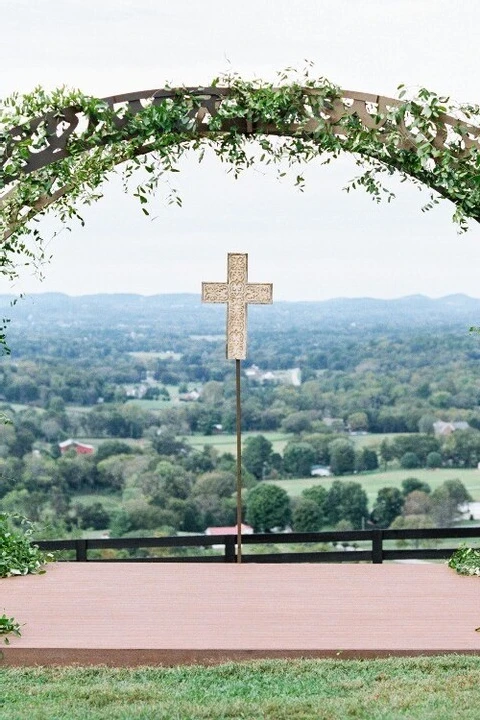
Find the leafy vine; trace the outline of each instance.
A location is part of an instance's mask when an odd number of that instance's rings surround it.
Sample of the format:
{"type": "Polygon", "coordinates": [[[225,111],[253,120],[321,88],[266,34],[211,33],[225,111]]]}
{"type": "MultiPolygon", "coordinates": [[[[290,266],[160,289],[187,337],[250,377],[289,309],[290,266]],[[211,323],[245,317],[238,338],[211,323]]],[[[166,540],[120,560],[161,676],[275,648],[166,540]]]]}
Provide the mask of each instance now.
{"type": "MultiPolygon", "coordinates": [[[[45,244],[37,218],[51,212],[67,227],[74,218],[83,223],[79,209],[102,198],[102,184],[120,166],[125,188],[137,197],[144,213],[148,214],[148,199],[171,173],[178,171],[178,162],[192,147],[201,159],[208,146],[236,175],[255,164],[278,163],[280,171],[319,158],[326,164],[343,153],[352,153],[362,172],[346,189],[364,188],[375,201],[395,196],[383,181],[394,173],[432,190],[424,211],[429,209],[443,197],[455,203],[453,220],[465,231],[468,219],[480,220],[480,107],[455,105],[445,98],[423,89],[410,99],[401,85],[398,99],[345,93],[325,78],[312,79],[307,72],[300,76],[290,69],[280,74],[276,85],[257,80],[248,82],[235,75],[215,79],[210,88],[168,88],[145,95],[135,104],[121,98],[98,99],[64,88],[47,94],[41,87],[24,96],[14,94],[0,104],[0,274],[15,280],[24,264],[39,268],[46,261],[45,244]],[[134,183],[137,170],[144,169],[140,182],[134,183]]],[[[302,190],[304,183],[302,172],[295,174],[295,184],[302,190]]],[[[169,202],[182,202],[175,189],[170,192],[169,202]]]]}

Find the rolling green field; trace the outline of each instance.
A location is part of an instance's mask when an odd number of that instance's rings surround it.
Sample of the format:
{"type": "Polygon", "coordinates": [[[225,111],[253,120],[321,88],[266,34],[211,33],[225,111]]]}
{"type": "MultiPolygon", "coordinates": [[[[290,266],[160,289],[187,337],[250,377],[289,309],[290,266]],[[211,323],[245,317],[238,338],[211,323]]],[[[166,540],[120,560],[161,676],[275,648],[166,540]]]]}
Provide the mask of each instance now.
{"type": "MultiPolygon", "coordinates": [[[[194,448],[198,450],[202,449],[204,445],[212,445],[220,453],[228,452],[235,454],[237,450],[237,441],[236,437],[233,433],[230,435],[187,435],[185,441],[194,448]]],[[[242,444],[250,437],[254,437],[257,435],[262,435],[272,442],[273,452],[282,453],[286,444],[295,437],[287,433],[275,432],[266,432],[262,433],[256,432],[247,432],[242,434],[242,444]]]]}
{"type": "Polygon", "coordinates": [[[161,410],[171,406],[174,401],[171,395],[171,399],[154,399],[156,400],[132,399],[128,400],[127,403],[135,406],[145,411],[153,411],[153,412],[161,410]]]}
{"type": "Polygon", "coordinates": [[[122,505],[122,498],[120,493],[115,494],[99,493],[84,493],[82,494],[76,494],[73,499],[75,503],[78,503],[86,507],[93,505],[100,502],[104,507],[106,511],[110,513],[118,511],[122,505]]]}
{"type": "Polygon", "coordinates": [[[118,441],[137,448],[142,449],[150,447],[150,441],[144,438],[140,438],[136,439],[132,438],[110,438],[112,437],[103,438],[84,436],[76,436],[75,439],[83,443],[92,445],[96,450],[104,442],[118,441]]]}
{"type": "MultiPolygon", "coordinates": [[[[193,447],[201,449],[205,445],[214,446],[220,453],[225,452],[230,452],[234,453],[236,450],[236,437],[234,433],[208,436],[195,435],[186,437],[185,440],[193,447]]],[[[247,438],[255,436],[262,435],[272,443],[274,452],[282,453],[287,443],[299,439],[295,435],[282,432],[265,432],[256,431],[242,433],[242,442],[244,443],[247,438]]],[[[396,434],[389,433],[387,434],[373,434],[348,436],[348,439],[352,441],[357,448],[369,447],[374,449],[378,449],[383,439],[392,439],[396,434]]],[[[334,440],[337,436],[332,437],[334,440]]]]}
{"type": "Polygon", "coordinates": [[[334,480],[353,481],[361,484],[368,496],[370,506],[375,499],[380,488],[389,486],[401,488],[401,481],[411,476],[427,482],[433,490],[446,480],[457,479],[462,481],[474,500],[480,501],[480,470],[474,469],[447,469],[443,468],[432,470],[423,469],[405,470],[398,469],[392,470],[324,478],[308,478],[267,481],[278,485],[286,490],[291,497],[299,496],[304,489],[317,485],[322,485],[328,489],[334,480]]]}
{"type": "MultiPolygon", "coordinates": [[[[206,445],[215,447],[219,453],[236,453],[236,438],[235,434],[223,434],[210,436],[198,435],[186,436],[185,441],[194,448],[200,450],[206,445]]],[[[242,445],[250,437],[262,435],[269,440],[272,444],[274,452],[282,453],[288,441],[292,440],[294,436],[288,433],[274,432],[246,432],[242,434],[242,445]]]]}
{"type": "Polygon", "coordinates": [[[391,658],[372,660],[286,660],[234,663],[212,667],[144,667],[129,669],[116,669],[101,667],[77,668],[3,668],[0,701],[0,720],[214,720],[343,720],[350,717],[359,720],[469,720],[480,717],[480,656],[449,655],[438,657],[408,658],[391,658]]]}
{"type": "MultiPolygon", "coordinates": [[[[160,398],[156,400],[138,399],[131,399],[126,402],[132,404],[146,411],[156,411],[164,409],[171,406],[173,404],[178,404],[179,389],[178,386],[170,385],[165,385],[166,388],[170,396],[169,400],[160,398]]],[[[189,383],[187,385],[189,391],[199,388],[199,384],[189,383]]]]}
{"type": "MultiPolygon", "coordinates": [[[[390,441],[400,435],[397,433],[379,433],[377,434],[355,435],[348,435],[348,439],[354,444],[356,448],[360,449],[367,447],[372,449],[379,450],[381,443],[385,439],[390,441]]],[[[411,435],[415,435],[412,433],[401,433],[402,436],[411,435]]]]}
{"type": "Polygon", "coordinates": [[[178,361],[183,356],[179,353],[168,351],[159,352],[149,351],[132,351],[127,354],[141,362],[147,364],[158,359],[162,360],[169,359],[178,361]]]}
{"type": "MultiPolygon", "coordinates": [[[[220,454],[225,453],[236,454],[236,438],[235,434],[207,435],[188,435],[183,437],[184,441],[193,448],[197,450],[202,450],[205,445],[215,447],[220,454]]],[[[294,436],[286,433],[274,432],[266,432],[262,433],[254,432],[247,432],[242,434],[242,442],[244,443],[248,437],[252,437],[261,434],[269,440],[272,444],[274,452],[282,453],[286,445],[294,436]]],[[[130,438],[100,438],[85,436],[75,436],[78,441],[93,445],[96,449],[104,442],[115,440],[119,440],[135,447],[144,448],[148,448],[151,442],[143,438],[136,439],[130,438]]],[[[131,401],[136,403],[149,402],[155,403],[158,401],[131,401]]]]}

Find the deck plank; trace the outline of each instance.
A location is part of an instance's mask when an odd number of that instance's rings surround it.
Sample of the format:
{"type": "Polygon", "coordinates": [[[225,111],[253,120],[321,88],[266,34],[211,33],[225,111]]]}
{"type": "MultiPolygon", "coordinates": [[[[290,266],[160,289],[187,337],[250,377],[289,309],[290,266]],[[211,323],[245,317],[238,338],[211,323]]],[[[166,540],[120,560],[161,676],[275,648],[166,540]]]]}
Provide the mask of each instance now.
{"type": "Polygon", "coordinates": [[[450,652],[480,653],[480,579],[459,576],[441,564],[338,564],[232,565],[136,563],[90,563],[54,563],[45,575],[8,578],[0,582],[0,607],[23,625],[21,638],[14,638],[3,650],[3,664],[41,664],[102,663],[114,665],[165,664],[208,662],[259,657],[361,657],[427,654],[450,652]]]}

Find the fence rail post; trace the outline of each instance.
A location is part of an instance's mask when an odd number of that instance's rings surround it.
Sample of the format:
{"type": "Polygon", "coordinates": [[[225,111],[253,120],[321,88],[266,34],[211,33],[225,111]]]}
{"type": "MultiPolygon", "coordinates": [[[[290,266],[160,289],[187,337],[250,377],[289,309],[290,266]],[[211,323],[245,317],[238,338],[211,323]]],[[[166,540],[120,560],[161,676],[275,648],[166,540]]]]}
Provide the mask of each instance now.
{"type": "Polygon", "coordinates": [[[236,542],[236,536],[228,536],[226,538],[224,556],[224,561],[227,563],[234,563],[236,560],[235,546],[236,542]]]}
{"type": "Polygon", "coordinates": [[[383,533],[381,529],[374,529],[372,532],[372,564],[383,564],[383,533]]]}
{"type": "Polygon", "coordinates": [[[75,541],[76,549],[76,562],[87,562],[87,539],[78,539],[75,541]]]}

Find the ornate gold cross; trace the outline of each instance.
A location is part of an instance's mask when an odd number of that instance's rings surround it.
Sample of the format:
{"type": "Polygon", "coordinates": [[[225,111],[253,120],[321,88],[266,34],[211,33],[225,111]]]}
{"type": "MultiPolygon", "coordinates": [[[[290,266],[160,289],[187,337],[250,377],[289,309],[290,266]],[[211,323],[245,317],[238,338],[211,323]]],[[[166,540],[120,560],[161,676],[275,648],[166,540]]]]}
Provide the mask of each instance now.
{"type": "Polygon", "coordinates": [[[208,283],[202,282],[202,302],[211,303],[227,303],[227,336],[226,353],[227,359],[241,360],[246,358],[247,336],[247,304],[271,304],[273,300],[273,285],[269,283],[248,283],[248,253],[229,253],[227,264],[227,282],[208,283]]]}

